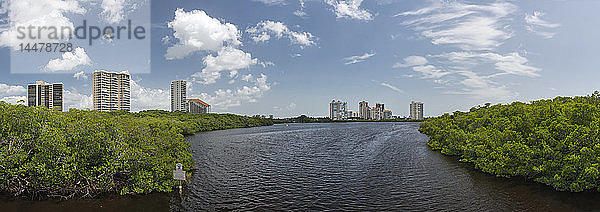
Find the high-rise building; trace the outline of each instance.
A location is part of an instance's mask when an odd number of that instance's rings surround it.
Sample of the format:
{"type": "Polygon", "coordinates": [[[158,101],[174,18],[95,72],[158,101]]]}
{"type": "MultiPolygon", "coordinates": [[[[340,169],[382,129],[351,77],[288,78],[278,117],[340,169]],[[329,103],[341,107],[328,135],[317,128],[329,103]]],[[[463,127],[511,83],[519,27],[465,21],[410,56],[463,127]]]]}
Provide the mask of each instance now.
{"type": "Polygon", "coordinates": [[[376,108],[380,108],[383,112],[385,109],[384,104],[382,103],[376,103],[376,108]]]}
{"type": "Polygon", "coordinates": [[[192,113],[210,113],[210,107],[212,107],[208,104],[199,99],[188,99],[186,100],[187,104],[186,109],[187,107],[187,112],[192,113]]]}
{"type": "Polygon", "coordinates": [[[184,80],[177,80],[171,82],[171,110],[172,112],[177,111],[187,111],[186,92],[186,81],[184,80]]]}
{"type": "Polygon", "coordinates": [[[346,114],[347,116],[347,103],[345,102],[338,101],[332,100],[332,101],[330,104],[330,118],[333,120],[342,120],[347,119],[346,114]]]}
{"type": "Polygon", "coordinates": [[[410,105],[410,119],[415,119],[419,120],[423,119],[423,103],[421,102],[416,102],[412,101],[410,105]]]}
{"type": "Polygon", "coordinates": [[[370,119],[367,117],[371,116],[368,114],[370,114],[369,109],[368,102],[364,101],[360,101],[362,102],[359,102],[359,109],[358,114],[359,112],[359,118],[364,119],[370,119]]]}
{"type": "Polygon", "coordinates": [[[103,70],[93,71],[93,110],[103,111],[104,112],[120,110],[124,110],[129,111],[131,106],[130,103],[130,74],[126,71],[118,73],[116,72],[108,72],[103,70]]]}
{"type": "Polygon", "coordinates": [[[351,110],[347,110],[346,113],[346,118],[348,119],[352,118],[356,118],[355,114],[357,113],[351,110]]]}
{"type": "Polygon", "coordinates": [[[383,118],[384,120],[391,119],[392,119],[392,111],[388,110],[384,110],[383,113],[383,118]]]}
{"type": "Polygon", "coordinates": [[[63,83],[56,83],[48,84],[43,81],[36,81],[36,84],[28,84],[28,105],[33,107],[38,106],[43,106],[49,108],[54,108],[62,111],[63,107],[63,83]]]}
{"type": "Polygon", "coordinates": [[[370,113],[370,118],[368,119],[375,120],[379,120],[383,119],[383,112],[382,108],[376,107],[375,108],[371,108],[370,113]]]}

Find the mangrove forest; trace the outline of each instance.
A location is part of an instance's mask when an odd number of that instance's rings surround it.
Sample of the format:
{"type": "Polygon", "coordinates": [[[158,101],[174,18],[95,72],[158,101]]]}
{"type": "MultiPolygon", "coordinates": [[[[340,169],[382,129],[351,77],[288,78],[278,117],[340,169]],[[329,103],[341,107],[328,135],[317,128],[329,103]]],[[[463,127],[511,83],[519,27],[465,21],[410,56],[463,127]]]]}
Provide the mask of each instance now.
{"type": "Polygon", "coordinates": [[[194,114],[182,112],[148,111],[133,113],[124,111],[104,112],[71,109],[67,113],[41,107],[29,107],[22,105],[12,105],[0,101],[0,192],[20,196],[39,198],[55,197],[66,198],[77,196],[83,197],[109,193],[128,194],[137,194],[155,192],[170,192],[179,184],[173,180],[173,171],[176,163],[182,163],[185,171],[191,172],[195,165],[190,144],[184,140],[184,136],[204,131],[246,127],[273,125],[272,120],[228,114],[194,114]]]}
{"type": "Polygon", "coordinates": [[[460,161],[473,163],[476,168],[488,173],[502,177],[522,176],[528,179],[552,186],[555,190],[577,192],[591,190],[600,191],[599,169],[600,163],[600,94],[596,92],[589,96],[571,97],[557,97],[553,99],[533,101],[529,103],[516,102],[504,105],[500,104],[494,105],[487,104],[472,108],[467,112],[456,112],[429,119],[421,123],[418,131],[429,136],[428,146],[435,150],[441,150],[442,154],[458,156],[460,161]]]}

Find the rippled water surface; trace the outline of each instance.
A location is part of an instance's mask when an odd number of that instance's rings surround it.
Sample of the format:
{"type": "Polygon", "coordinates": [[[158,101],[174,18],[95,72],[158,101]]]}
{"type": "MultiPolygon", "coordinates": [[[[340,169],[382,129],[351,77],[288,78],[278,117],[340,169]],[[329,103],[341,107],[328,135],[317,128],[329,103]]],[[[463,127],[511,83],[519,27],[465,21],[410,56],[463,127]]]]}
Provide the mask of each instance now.
{"type": "Polygon", "coordinates": [[[496,178],[473,169],[472,165],[457,162],[457,158],[444,156],[438,152],[432,151],[425,145],[427,137],[418,132],[418,123],[335,123],[331,124],[293,124],[254,128],[217,131],[198,134],[188,138],[194,148],[197,170],[181,197],[176,194],[157,194],[129,197],[108,197],[91,200],[50,201],[36,202],[17,200],[0,200],[0,206],[5,209],[26,211],[35,210],[79,211],[83,209],[93,209],[159,211],[247,210],[251,211],[278,210],[320,211],[335,210],[374,211],[443,210],[491,211],[522,210],[551,211],[600,210],[600,194],[592,192],[571,194],[564,192],[557,192],[546,186],[519,179],[496,178]]]}

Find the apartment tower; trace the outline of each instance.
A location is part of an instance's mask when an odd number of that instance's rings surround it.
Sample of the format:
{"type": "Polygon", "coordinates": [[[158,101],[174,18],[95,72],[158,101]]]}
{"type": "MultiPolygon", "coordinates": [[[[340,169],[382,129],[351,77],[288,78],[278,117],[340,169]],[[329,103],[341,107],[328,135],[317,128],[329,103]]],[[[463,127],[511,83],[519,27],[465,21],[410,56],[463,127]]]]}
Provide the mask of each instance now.
{"type": "Polygon", "coordinates": [[[379,120],[383,119],[383,110],[381,108],[377,107],[373,108],[371,108],[370,113],[371,114],[369,119],[372,120],[379,120]]]}
{"type": "Polygon", "coordinates": [[[380,108],[382,111],[385,110],[385,107],[383,103],[376,103],[376,108],[380,108]]]}
{"type": "Polygon", "coordinates": [[[423,103],[421,102],[416,102],[412,101],[410,105],[410,119],[414,119],[419,120],[423,119],[423,103]]]}
{"type": "Polygon", "coordinates": [[[55,108],[62,112],[63,106],[63,83],[56,83],[48,84],[43,81],[36,81],[36,84],[28,84],[28,106],[34,107],[37,106],[43,106],[49,108],[55,108]]]}
{"type": "Polygon", "coordinates": [[[342,120],[347,119],[347,103],[345,102],[338,101],[332,100],[332,101],[330,104],[330,118],[333,120],[342,120]]]}
{"type": "Polygon", "coordinates": [[[131,106],[130,101],[130,74],[126,71],[118,73],[116,72],[108,72],[103,70],[93,71],[93,110],[96,110],[105,112],[121,110],[129,111],[131,106]]]}
{"type": "Polygon", "coordinates": [[[392,111],[390,110],[384,110],[383,113],[383,119],[385,120],[392,119],[392,111]]]}
{"type": "Polygon", "coordinates": [[[359,118],[364,119],[368,119],[370,117],[370,113],[369,109],[368,102],[364,101],[360,101],[362,102],[359,102],[359,110],[358,112],[359,118]]]}
{"type": "Polygon", "coordinates": [[[187,104],[186,109],[187,107],[187,112],[192,113],[210,113],[211,106],[203,101],[199,99],[189,99],[185,101],[187,102],[187,104]]]}
{"type": "Polygon", "coordinates": [[[171,82],[171,110],[172,112],[179,111],[187,111],[186,92],[186,81],[184,80],[177,80],[171,82]]]}

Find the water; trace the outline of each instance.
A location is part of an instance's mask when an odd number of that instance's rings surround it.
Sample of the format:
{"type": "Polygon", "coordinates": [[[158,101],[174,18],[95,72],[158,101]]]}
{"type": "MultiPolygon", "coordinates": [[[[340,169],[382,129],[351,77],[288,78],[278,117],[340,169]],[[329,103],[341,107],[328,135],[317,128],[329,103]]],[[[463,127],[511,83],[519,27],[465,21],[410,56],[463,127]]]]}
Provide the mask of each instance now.
{"type": "Polygon", "coordinates": [[[507,179],[494,177],[473,169],[473,165],[457,162],[457,158],[445,156],[428,148],[425,143],[428,138],[418,132],[418,123],[335,123],[331,124],[295,124],[243,129],[236,129],[203,133],[187,138],[193,145],[198,169],[185,189],[182,197],[175,193],[124,197],[114,196],[97,199],[80,199],[65,201],[44,201],[0,200],[1,209],[25,211],[76,211],[101,209],[135,211],[184,211],[223,210],[258,211],[271,210],[326,211],[330,210],[375,211],[410,211],[414,210],[457,211],[501,211],[514,210],[549,211],[600,210],[600,193],[591,192],[579,193],[556,192],[552,188],[520,178],[507,179]]]}

